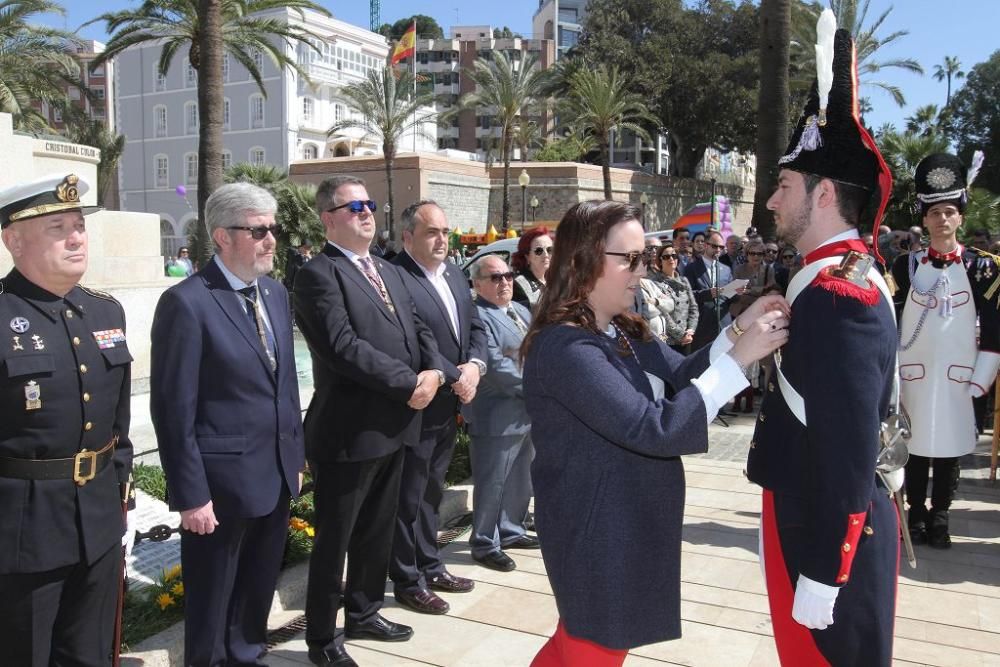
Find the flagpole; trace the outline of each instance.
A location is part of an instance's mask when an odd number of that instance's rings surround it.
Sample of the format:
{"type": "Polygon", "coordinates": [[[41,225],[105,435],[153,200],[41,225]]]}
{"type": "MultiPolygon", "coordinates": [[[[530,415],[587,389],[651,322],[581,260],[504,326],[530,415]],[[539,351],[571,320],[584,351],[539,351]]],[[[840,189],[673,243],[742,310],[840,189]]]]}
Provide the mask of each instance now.
{"type": "MultiPolygon", "coordinates": [[[[416,22],[414,18],[413,24],[414,38],[412,58],[413,90],[414,102],[417,98],[417,78],[416,63],[417,43],[416,22]]],[[[414,104],[413,146],[413,151],[416,155],[417,149],[417,108],[414,104]]]]}

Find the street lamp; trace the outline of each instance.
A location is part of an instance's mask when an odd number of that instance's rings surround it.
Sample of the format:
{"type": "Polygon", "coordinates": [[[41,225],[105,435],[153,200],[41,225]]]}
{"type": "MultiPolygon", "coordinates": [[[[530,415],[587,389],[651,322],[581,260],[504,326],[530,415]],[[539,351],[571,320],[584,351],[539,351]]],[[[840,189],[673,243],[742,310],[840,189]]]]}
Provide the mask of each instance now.
{"type": "Polygon", "coordinates": [[[527,214],[527,205],[526,190],[531,181],[530,176],[526,170],[523,168],[518,178],[518,183],[520,184],[522,191],[522,225],[521,229],[523,233],[526,222],[527,214]]]}
{"type": "Polygon", "coordinates": [[[385,228],[388,232],[389,228],[389,217],[391,210],[391,206],[387,201],[383,207],[385,219],[385,228]]]}
{"type": "Polygon", "coordinates": [[[529,204],[531,209],[531,215],[533,224],[536,218],[536,210],[539,205],[539,201],[535,195],[531,199],[529,204]]]}
{"type": "Polygon", "coordinates": [[[642,211],[642,225],[645,230],[646,227],[646,210],[649,200],[648,194],[646,192],[642,192],[640,196],[640,200],[642,211]]]}

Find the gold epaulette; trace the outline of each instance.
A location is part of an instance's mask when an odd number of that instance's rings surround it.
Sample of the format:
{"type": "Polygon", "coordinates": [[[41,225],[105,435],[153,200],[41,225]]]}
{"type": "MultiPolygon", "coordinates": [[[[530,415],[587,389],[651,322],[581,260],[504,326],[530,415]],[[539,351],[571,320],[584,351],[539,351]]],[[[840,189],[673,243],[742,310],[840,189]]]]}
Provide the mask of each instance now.
{"type": "Polygon", "coordinates": [[[92,296],[111,301],[117,304],[121,305],[119,301],[109,293],[99,290],[81,285],[78,285],[81,290],[92,296]]]}

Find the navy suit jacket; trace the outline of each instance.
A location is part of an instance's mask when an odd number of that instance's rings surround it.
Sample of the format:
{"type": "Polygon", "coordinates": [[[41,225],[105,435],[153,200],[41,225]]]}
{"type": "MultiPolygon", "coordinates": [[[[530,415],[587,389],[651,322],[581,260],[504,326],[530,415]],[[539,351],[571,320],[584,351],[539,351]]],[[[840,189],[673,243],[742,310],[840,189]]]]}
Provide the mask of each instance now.
{"type": "Polygon", "coordinates": [[[294,287],[294,304],[297,323],[309,346],[312,357],[315,392],[305,419],[306,447],[311,462],[358,462],[389,456],[405,444],[415,446],[420,437],[420,413],[406,405],[417,385],[418,372],[441,367],[437,345],[429,328],[417,315],[413,300],[398,268],[380,258],[372,258],[396,311],[392,313],[357,266],[329,242],[322,251],[298,271],[294,287]]]}
{"type": "Polygon", "coordinates": [[[437,428],[454,419],[458,410],[458,399],[449,386],[460,378],[461,373],[457,366],[475,358],[486,363],[486,330],[473,303],[467,279],[458,267],[446,261],[444,275],[457,305],[459,332],[457,337],[452,327],[447,310],[437,291],[421,268],[409,254],[404,251],[392,259],[392,263],[400,268],[404,282],[409,290],[420,318],[430,329],[438,346],[442,368],[446,378],[446,385],[440,388],[432,402],[423,410],[422,429],[437,428]]]}
{"type": "Polygon", "coordinates": [[[278,372],[272,372],[255,327],[219,267],[212,260],[202,270],[166,291],[157,305],[151,332],[151,413],[167,483],[170,508],[178,511],[199,507],[212,500],[216,516],[247,518],[268,515],[275,507],[284,486],[293,498],[298,494],[298,474],[304,467],[303,433],[287,289],[269,277],[258,278],[258,291],[271,324],[277,348],[278,372]]]}

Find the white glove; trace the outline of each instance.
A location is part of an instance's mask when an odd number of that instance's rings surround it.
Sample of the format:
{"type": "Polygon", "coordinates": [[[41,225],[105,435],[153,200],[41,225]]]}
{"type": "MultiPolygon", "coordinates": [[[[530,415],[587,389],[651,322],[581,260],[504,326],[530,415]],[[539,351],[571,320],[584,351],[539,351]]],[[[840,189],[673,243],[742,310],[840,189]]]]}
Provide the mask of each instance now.
{"type": "Polygon", "coordinates": [[[135,512],[129,511],[126,514],[126,528],[121,543],[125,550],[125,557],[129,556],[132,552],[136,533],[134,513],[135,512]]]}
{"type": "Polygon", "coordinates": [[[891,472],[882,473],[884,481],[888,484],[890,492],[894,493],[902,489],[905,476],[905,468],[900,468],[891,472]]]}
{"type": "Polygon", "coordinates": [[[833,614],[834,606],[839,592],[839,588],[823,584],[812,580],[800,574],[797,582],[792,612],[793,619],[800,624],[811,629],[823,630],[834,623],[833,614]]]}

